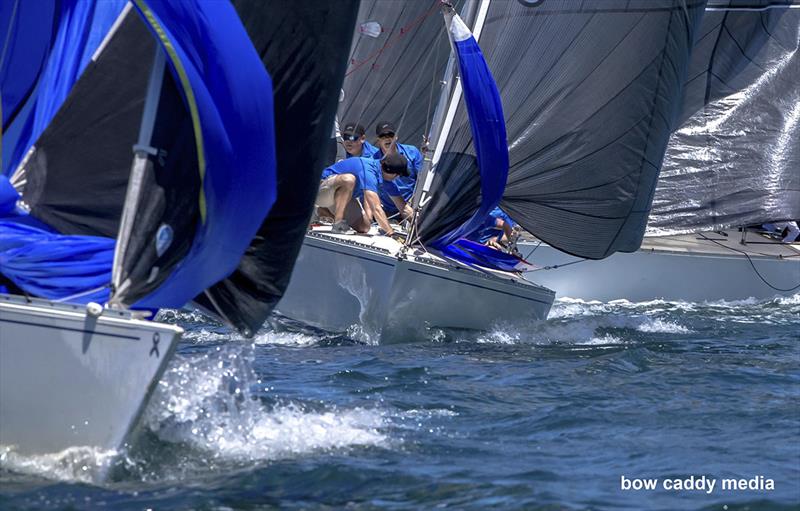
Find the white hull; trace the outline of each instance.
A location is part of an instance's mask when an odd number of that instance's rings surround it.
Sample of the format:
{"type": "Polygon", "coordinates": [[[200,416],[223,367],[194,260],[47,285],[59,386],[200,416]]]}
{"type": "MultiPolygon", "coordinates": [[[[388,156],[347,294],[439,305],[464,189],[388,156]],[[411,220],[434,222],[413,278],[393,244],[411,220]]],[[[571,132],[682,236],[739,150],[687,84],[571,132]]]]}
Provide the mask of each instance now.
{"type": "Polygon", "coordinates": [[[56,453],[71,447],[89,447],[107,451],[119,451],[133,429],[180,338],[182,330],[175,326],[134,319],[128,313],[106,310],[98,317],[87,315],[85,307],[53,303],[42,300],[26,300],[20,297],[0,295],[0,445],[24,455],[56,453]]]}
{"type": "Polygon", "coordinates": [[[511,273],[482,271],[449,263],[426,253],[397,258],[397,250],[401,247],[391,239],[379,236],[342,236],[317,232],[307,235],[295,266],[289,286],[277,309],[284,316],[330,331],[362,334],[370,341],[390,342],[425,337],[430,328],[487,330],[497,323],[545,319],[555,294],[551,290],[528,282],[511,273]]]}
{"type": "Polygon", "coordinates": [[[555,290],[559,297],[606,301],[621,299],[637,302],[658,299],[692,301],[741,300],[752,298],[761,300],[798,293],[800,288],[790,291],[778,291],[763,281],[782,289],[789,289],[800,284],[800,250],[796,247],[773,243],[755,233],[748,233],[746,245],[740,244],[741,232],[729,231],[727,236],[711,233],[659,238],[646,238],[641,250],[633,253],[618,253],[602,260],[583,260],[563,253],[547,245],[534,242],[521,242],[518,247],[525,258],[542,269],[526,273],[526,277],[555,290]]]}

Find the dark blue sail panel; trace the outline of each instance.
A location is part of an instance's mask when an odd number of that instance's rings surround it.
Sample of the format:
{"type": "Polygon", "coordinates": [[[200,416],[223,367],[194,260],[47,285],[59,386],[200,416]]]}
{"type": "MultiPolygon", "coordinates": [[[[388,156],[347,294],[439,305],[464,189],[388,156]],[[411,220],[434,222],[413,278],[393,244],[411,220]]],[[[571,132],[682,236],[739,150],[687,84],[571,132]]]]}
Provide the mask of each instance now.
{"type": "Polygon", "coordinates": [[[453,15],[449,27],[458,59],[462,88],[469,119],[481,182],[481,201],[478,210],[463,224],[456,229],[434,241],[433,246],[444,247],[477,229],[502,198],[508,173],[509,163],[505,123],[500,95],[494,80],[476,40],[458,15],[453,15]]]}
{"type": "Polygon", "coordinates": [[[5,277],[27,293],[52,300],[66,300],[79,303],[93,301],[104,303],[109,297],[108,283],[110,279],[114,248],[114,240],[102,237],[84,236],[67,236],[19,223],[13,219],[0,220],[0,269],[5,277]]]}
{"type": "Polygon", "coordinates": [[[46,3],[22,2],[0,2],[0,38],[3,58],[0,62],[0,89],[2,96],[2,130],[4,134],[22,104],[26,102],[34,90],[52,44],[60,12],[55,2],[46,3]]]}
{"type": "MultiPolygon", "coordinates": [[[[60,260],[26,256],[20,245],[10,248],[13,258],[4,258],[0,273],[24,292],[73,301],[86,301],[100,285],[110,286],[111,259],[91,256],[84,245],[96,246],[98,240],[113,250],[141,121],[155,52],[165,52],[168,69],[148,104],[157,104],[151,145],[158,149],[149,160],[141,184],[144,191],[133,205],[132,234],[122,259],[126,287],[120,293],[120,303],[150,308],[179,306],[233,271],[275,199],[275,156],[271,83],[267,74],[231,4],[224,2],[183,1],[179,2],[138,2],[120,21],[96,60],[82,72],[63,104],[39,138],[20,172],[25,182],[21,199],[31,208],[29,216],[7,207],[9,219],[19,225],[43,220],[57,231],[42,239],[52,254],[68,258],[71,249],[80,262],[90,261],[93,268],[59,274],[60,260]],[[40,264],[26,273],[23,262],[40,264]]],[[[91,24],[84,24],[83,33],[65,39],[66,51],[52,54],[48,65],[69,67],[75,61],[69,56],[82,54],[73,44],[84,48],[91,24]]],[[[39,85],[44,91],[58,77],[45,75],[39,85]]]]}
{"type": "Polygon", "coordinates": [[[30,147],[49,124],[124,7],[127,0],[46,0],[39,2],[2,2],[0,9],[0,22],[5,24],[8,13],[11,31],[2,38],[8,41],[0,77],[3,104],[2,173],[7,175],[14,171],[30,147]]]}
{"type": "Polygon", "coordinates": [[[514,255],[500,251],[477,242],[462,238],[442,250],[442,253],[449,257],[471,265],[476,264],[484,267],[513,272],[524,271],[527,269],[532,269],[532,265],[526,261],[514,255]]]}
{"type": "Polygon", "coordinates": [[[166,54],[168,65],[192,119],[201,189],[197,198],[200,221],[188,254],[157,289],[135,303],[141,307],[179,307],[206,288],[229,275],[233,271],[275,200],[275,153],[271,81],[232,5],[227,2],[204,2],[197,0],[178,2],[154,0],[134,2],[166,54]]]}

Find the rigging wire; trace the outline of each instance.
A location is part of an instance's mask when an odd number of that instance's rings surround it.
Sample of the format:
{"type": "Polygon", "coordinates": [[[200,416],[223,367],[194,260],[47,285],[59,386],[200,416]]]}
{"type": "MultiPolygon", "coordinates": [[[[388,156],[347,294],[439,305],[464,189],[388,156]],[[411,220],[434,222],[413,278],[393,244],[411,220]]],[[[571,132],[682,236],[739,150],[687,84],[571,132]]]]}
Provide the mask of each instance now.
{"type": "Polygon", "coordinates": [[[793,287],[785,289],[774,286],[763,277],[756,267],[750,256],[747,252],[725,245],[716,240],[709,238],[702,233],[698,233],[704,240],[710,241],[720,246],[729,250],[743,254],[747,259],[759,279],[772,289],[781,292],[789,292],[800,289],[800,283],[793,287]]]}

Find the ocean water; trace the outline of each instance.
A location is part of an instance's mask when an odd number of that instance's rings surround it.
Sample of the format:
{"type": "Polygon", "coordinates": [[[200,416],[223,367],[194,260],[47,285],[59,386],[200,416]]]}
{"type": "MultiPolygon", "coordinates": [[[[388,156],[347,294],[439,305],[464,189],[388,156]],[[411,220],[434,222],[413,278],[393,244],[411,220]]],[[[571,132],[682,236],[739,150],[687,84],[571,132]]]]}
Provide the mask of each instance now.
{"type": "Polygon", "coordinates": [[[435,332],[428,341],[380,346],[310,330],[278,317],[252,340],[245,340],[196,312],[165,312],[160,319],[182,325],[188,331],[144,416],[143,425],[130,450],[121,456],[78,448],[48,456],[24,457],[0,449],[0,509],[221,510],[300,509],[510,509],[573,510],[638,509],[767,510],[800,509],[800,295],[768,301],[696,303],[656,301],[646,303],[557,301],[547,321],[497,328],[488,333],[435,332]],[[716,481],[714,489],[663,489],[663,483],[686,485],[703,478],[716,481]],[[111,479],[101,484],[93,479],[94,468],[111,464],[111,479]],[[656,479],[656,489],[622,489],[636,479],[656,479]],[[722,489],[722,479],[744,479],[753,489],[722,489]]]}

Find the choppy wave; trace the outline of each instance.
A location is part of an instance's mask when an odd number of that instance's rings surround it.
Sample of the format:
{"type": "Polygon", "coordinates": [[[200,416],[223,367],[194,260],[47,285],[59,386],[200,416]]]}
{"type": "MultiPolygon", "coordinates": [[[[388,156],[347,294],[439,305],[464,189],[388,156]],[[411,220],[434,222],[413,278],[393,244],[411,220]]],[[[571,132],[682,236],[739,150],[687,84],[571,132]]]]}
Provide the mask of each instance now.
{"type": "Polygon", "coordinates": [[[0,446],[0,468],[16,473],[36,476],[58,481],[90,483],[98,479],[110,469],[117,460],[118,453],[114,451],[105,451],[100,449],[87,447],[73,447],[57,453],[36,455],[24,455],[17,452],[11,446],[0,446]]]}
{"type": "Polygon", "coordinates": [[[378,446],[386,444],[387,438],[382,429],[386,426],[384,414],[380,411],[357,408],[344,410],[334,407],[311,409],[302,404],[287,402],[264,403],[258,396],[270,393],[273,389],[265,384],[254,374],[252,346],[238,344],[218,348],[202,356],[178,357],[166,372],[145,414],[144,423],[161,441],[188,444],[212,456],[253,461],[264,461],[321,450],[358,446],[378,446]]]}

